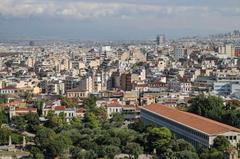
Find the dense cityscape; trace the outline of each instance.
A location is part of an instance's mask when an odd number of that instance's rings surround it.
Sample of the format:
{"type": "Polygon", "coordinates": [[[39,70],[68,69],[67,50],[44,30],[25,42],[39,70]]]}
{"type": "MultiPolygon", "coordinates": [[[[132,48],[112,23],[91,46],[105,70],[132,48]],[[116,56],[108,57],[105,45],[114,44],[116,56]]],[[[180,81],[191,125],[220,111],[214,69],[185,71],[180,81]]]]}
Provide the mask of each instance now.
{"type": "Polygon", "coordinates": [[[0,159],[240,159],[240,0],[0,0],[0,159]]]}
{"type": "Polygon", "coordinates": [[[0,156],[4,157],[31,158],[120,158],[142,158],[213,159],[217,158],[232,159],[238,158],[240,135],[240,76],[239,72],[240,60],[240,31],[235,31],[226,34],[212,35],[206,38],[192,37],[181,38],[169,41],[164,34],[157,35],[156,40],[149,41],[93,42],[72,41],[68,42],[60,41],[1,41],[0,46],[0,101],[1,105],[0,120],[0,156]]]}

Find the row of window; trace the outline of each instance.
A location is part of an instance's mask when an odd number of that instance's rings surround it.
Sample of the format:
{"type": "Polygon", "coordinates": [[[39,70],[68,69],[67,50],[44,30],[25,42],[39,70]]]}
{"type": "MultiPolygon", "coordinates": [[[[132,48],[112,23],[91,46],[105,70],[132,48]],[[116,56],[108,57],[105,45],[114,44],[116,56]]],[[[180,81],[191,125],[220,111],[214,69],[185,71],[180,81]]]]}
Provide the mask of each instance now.
{"type": "Polygon", "coordinates": [[[0,90],[1,95],[2,94],[11,93],[15,93],[15,91],[13,90],[0,90]]]}
{"type": "Polygon", "coordinates": [[[71,97],[84,97],[85,95],[85,93],[68,93],[68,96],[71,97]]]}
{"type": "Polygon", "coordinates": [[[229,140],[237,140],[237,136],[227,136],[225,137],[229,140]]]}

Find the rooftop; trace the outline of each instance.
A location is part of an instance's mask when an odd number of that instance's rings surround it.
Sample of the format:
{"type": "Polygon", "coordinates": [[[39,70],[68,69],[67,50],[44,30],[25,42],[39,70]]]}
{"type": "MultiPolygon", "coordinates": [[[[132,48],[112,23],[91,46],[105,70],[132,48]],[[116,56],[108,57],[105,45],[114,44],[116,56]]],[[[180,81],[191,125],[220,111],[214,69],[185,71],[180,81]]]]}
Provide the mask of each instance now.
{"type": "Polygon", "coordinates": [[[151,104],[141,109],[157,114],[157,115],[162,116],[168,119],[191,128],[202,132],[206,134],[213,135],[214,135],[231,131],[239,132],[240,134],[240,129],[212,120],[198,115],[187,112],[182,111],[172,108],[158,104],[151,104]]]}

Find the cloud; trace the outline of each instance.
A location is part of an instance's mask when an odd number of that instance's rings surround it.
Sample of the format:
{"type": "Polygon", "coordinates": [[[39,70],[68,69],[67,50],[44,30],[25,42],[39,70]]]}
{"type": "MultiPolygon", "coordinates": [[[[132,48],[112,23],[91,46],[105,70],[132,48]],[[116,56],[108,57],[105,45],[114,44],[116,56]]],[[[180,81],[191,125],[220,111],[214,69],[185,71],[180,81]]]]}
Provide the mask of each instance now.
{"type": "MultiPolygon", "coordinates": [[[[0,7],[0,15],[11,18],[12,17],[18,17],[25,18],[31,16],[47,16],[52,18],[56,17],[65,18],[76,18],[81,20],[96,19],[104,17],[112,17],[124,19],[133,17],[132,18],[141,16],[146,17],[171,16],[186,15],[190,15],[197,12],[200,13],[209,13],[210,15],[212,9],[207,6],[203,6],[171,5],[166,5],[146,3],[134,3],[114,1],[102,2],[96,1],[81,1],[71,0],[67,1],[59,0],[13,0],[1,0],[0,7]]],[[[240,8],[225,8],[215,9],[215,12],[231,15],[238,15],[240,8]]]]}

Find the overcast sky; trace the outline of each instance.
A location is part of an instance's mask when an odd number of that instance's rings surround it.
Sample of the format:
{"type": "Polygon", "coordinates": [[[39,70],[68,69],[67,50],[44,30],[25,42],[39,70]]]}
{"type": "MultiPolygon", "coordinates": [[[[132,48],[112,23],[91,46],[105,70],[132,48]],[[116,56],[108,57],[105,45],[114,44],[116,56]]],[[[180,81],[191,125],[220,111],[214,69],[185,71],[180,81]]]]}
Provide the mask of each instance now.
{"type": "Polygon", "coordinates": [[[69,39],[92,40],[116,40],[139,39],[149,39],[153,38],[160,33],[164,33],[168,37],[176,37],[188,35],[207,35],[213,33],[218,33],[231,31],[235,29],[240,29],[240,0],[0,0],[0,39],[8,38],[11,39],[17,38],[50,39],[69,39]]]}

